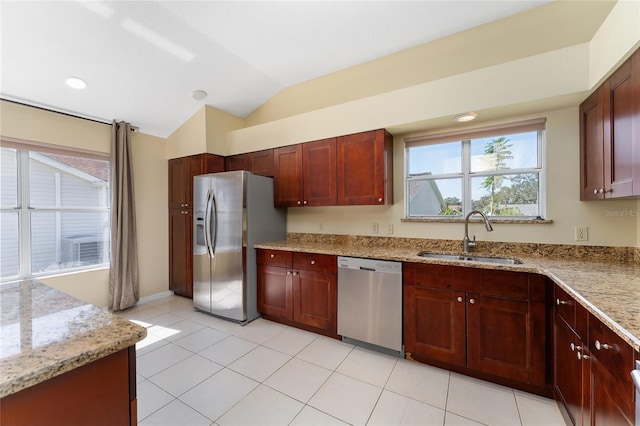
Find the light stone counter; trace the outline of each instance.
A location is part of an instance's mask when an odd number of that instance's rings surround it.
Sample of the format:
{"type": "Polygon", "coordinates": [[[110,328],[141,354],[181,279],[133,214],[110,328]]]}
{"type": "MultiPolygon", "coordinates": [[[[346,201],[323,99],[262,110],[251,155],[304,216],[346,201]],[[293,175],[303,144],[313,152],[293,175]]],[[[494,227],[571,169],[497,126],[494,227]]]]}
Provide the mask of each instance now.
{"type": "Polygon", "coordinates": [[[421,250],[444,253],[460,254],[460,241],[336,236],[325,236],[321,234],[293,234],[285,241],[255,245],[259,248],[378,259],[422,263],[454,265],[458,266],[528,272],[542,274],[548,277],[571,295],[589,311],[606,324],[637,351],[640,351],[640,264],[632,261],[634,253],[623,248],[586,247],[583,251],[580,246],[545,246],[533,244],[505,244],[500,248],[500,243],[486,244],[479,243],[478,248],[471,254],[494,256],[499,254],[519,259],[524,263],[520,265],[512,265],[426,258],[416,255],[421,250]]]}
{"type": "Polygon", "coordinates": [[[146,336],[146,329],[125,319],[47,286],[35,280],[26,280],[0,285],[0,398],[7,396],[134,345],[146,336]]]}

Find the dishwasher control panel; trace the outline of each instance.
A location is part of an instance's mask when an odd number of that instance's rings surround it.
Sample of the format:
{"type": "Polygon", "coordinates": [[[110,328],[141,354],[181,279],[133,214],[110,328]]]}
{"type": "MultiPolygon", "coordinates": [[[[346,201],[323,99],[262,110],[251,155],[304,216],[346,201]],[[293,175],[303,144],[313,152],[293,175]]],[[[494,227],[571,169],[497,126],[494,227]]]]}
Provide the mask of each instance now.
{"type": "Polygon", "coordinates": [[[402,274],[402,263],[398,262],[375,259],[358,258],[339,256],[337,261],[338,263],[338,268],[357,269],[368,271],[372,271],[395,274],[402,274]]]}

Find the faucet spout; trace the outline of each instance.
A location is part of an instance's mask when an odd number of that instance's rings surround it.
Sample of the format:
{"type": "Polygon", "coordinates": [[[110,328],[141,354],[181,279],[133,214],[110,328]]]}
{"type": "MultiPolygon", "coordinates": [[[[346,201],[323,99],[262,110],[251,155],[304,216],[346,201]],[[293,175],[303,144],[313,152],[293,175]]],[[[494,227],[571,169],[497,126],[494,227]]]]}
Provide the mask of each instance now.
{"type": "Polygon", "coordinates": [[[482,212],[477,210],[473,210],[466,215],[465,220],[465,226],[463,242],[463,253],[469,253],[469,248],[475,248],[477,244],[475,241],[475,235],[472,242],[469,238],[468,230],[469,220],[472,215],[477,214],[481,216],[484,220],[486,230],[489,232],[493,231],[492,225],[487,216],[482,212]]]}

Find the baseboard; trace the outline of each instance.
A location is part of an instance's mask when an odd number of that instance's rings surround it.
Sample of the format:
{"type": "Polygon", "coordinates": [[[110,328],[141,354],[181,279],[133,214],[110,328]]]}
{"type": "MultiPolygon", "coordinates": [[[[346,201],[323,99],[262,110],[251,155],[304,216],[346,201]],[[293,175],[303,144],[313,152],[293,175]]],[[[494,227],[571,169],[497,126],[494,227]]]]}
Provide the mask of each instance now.
{"type": "Polygon", "coordinates": [[[174,291],[168,290],[163,292],[162,292],[150,295],[150,296],[143,297],[139,299],[138,304],[137,302],[138,305],[147,303],[173,295],[174,295],[174,291]]]}

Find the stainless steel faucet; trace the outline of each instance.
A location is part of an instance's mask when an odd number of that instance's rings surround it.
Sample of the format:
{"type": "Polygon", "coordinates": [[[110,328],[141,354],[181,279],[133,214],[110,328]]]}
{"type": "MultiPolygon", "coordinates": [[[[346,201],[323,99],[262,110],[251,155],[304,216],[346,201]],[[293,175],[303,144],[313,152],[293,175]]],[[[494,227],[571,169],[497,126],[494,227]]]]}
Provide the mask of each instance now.
{"type": "Polygon", "coordinates": [[[494,230],[489,220],[486,215],[482,212],[477,210],[473,210],[465,216],[465,229],[463,241],[463,253],[467,254],[471,248],[475,248],[477,244],[475,240],[475,234],[472,241],[470,241],[468,231],[469,219],[471,215],[478,214],[483,218],[485,222],[485,226],[486,230],[490,232],[494,230]]]}

